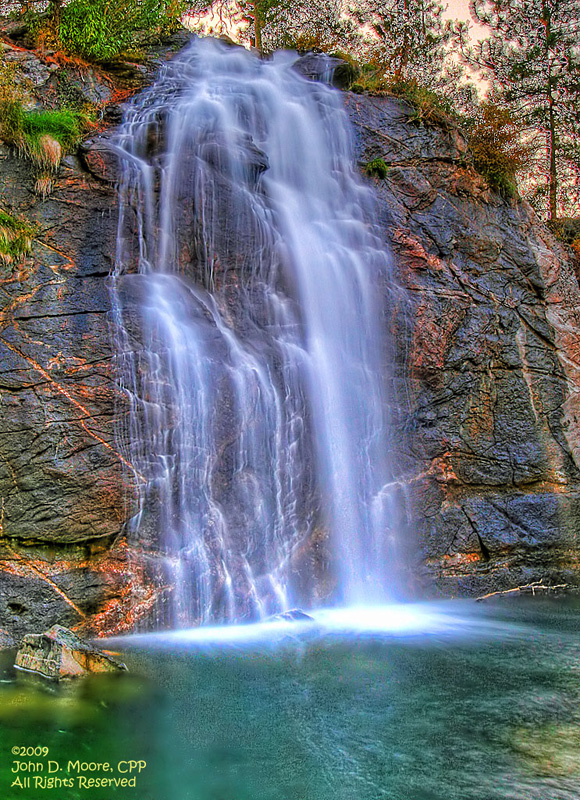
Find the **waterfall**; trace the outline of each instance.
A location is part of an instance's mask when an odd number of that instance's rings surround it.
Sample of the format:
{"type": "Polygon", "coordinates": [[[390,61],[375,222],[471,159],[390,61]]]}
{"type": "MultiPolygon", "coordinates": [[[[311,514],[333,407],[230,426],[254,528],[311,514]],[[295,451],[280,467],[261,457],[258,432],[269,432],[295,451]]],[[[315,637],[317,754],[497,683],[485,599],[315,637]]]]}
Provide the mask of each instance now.
{"type": "Polygon", "coordinates": [[[297,54],[282,52],[264,61],[240,48],[200,39],[164,67],[157,82],[130,106],[116,143],[123,162],[116,272],[114,278],[119,374],[131,401],[131,417],[122,436],[124,449],[142,482],[141,511],[134,523],[137,538],[158,558],[167,590],[164,623],[177,627],[212,621],[233,621],[261,617],[292,606],[328,601],[343,604],[384,602],[392,590],[396,512],[389,487],[384,300],[389,261],[373,223],[373,196],[356,171],[348,122],[339,91],[304,78],[293,67],[297,54]]]}

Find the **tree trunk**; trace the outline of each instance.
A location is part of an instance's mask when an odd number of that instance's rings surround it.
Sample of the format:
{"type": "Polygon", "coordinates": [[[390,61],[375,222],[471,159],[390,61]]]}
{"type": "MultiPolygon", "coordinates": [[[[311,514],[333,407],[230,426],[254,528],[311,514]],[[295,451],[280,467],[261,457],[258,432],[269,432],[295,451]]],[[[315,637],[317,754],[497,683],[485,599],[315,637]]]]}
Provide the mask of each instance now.
{"type": "Polygon", "coordinates": [[[558,181],[556,155],[556,149],[557,145],[553,104],[553,99],[550,92],[549,103],[549,141],[548,145],[549,149],[549,219],[555,221],[558,215],[557,206],[557,199],[558,181]]]}
{"type": "Polygon", "coordinates": [[[258,2],[254,2],[254,24],[255,34],[254,45],[256,49],[262,52],[262,22],[261,20],[258,2]]]}
{"type": "Polygon", "coordinates": [[[556,124],[554,112],[553,81],[550,50],[551,32],[551,12],[549,7],[546,3],[542,3],[542,20],[545,30],[545,46],[546,62],[548,71],[547,78],[547,90],[549,119],[548,144],[549,201],[548,218],[554,222],[557,218],[557,197],[558,183],[556,154],[557,143],[556,124]]]}

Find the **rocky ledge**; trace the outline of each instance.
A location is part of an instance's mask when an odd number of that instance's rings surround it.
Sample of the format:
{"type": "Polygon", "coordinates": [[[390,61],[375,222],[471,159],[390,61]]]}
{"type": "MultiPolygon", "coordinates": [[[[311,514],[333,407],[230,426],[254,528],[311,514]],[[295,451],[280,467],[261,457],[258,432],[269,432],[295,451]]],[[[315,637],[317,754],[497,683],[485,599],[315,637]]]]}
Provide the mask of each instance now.
{"type": "Polygon", "coordinates": [[[54,625],[51,629],[41,634],[29,634],[24,637],[16,655],[15,668],[54,681],[83,677],[91,673],[106,673],[126,671],[126,666],[109,654],[99,650],[85,642],[73,632],[59,625],[54,625]]]}

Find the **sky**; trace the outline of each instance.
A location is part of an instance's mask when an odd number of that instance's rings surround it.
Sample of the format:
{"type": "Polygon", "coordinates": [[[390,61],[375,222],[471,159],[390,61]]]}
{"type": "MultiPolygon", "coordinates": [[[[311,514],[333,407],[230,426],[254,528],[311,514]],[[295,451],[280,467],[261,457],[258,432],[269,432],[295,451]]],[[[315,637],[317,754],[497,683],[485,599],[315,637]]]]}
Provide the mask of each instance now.
{"type": "Polygon", "coordinates": [[[483,38],[486,34],[486,28],[480,25],[476,25],[471,17],[469,10],[469,0],[447,0],[447,10],[444,17],[452,18],[460,20],[469,21],[470,25],[470,32],[472,39],[483,38]]]}

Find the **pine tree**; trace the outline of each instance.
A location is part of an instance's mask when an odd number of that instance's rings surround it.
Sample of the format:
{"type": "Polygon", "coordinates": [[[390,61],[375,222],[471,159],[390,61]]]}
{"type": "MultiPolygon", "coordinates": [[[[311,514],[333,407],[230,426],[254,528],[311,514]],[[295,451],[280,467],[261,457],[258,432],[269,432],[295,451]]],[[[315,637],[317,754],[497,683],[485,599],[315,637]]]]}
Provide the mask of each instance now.
{"type": "Polygon", "coordinates": [[[407,81],[417,77],[424,84],[428,84],[430,76],[434,76],[443,69],[451,30],[449,25],[443,19],[444,6],[437,0],[357,0],[350,8],[350,12],[360,25],[370,26],[372,34],[366,37],[365,46],[368,53],[382,63],[395,81],[407,81]]]}
{"type": "Polygon", "coordinates": [[[306,50],[310,46],[327,50],[343,45],[353,27],[342,15],[343,5],[342,0],[318,0],[315,4],[310,0],[196,0],[190,7],[190,20],[206,32],[217,34],[229,33],[238,41],[249,42],[259,50],[269,52],[281,47],[295,47],[306,50]]]}
{"type": "Polygon", "coordinates": [[[570,193],[577,192],[580,169],[580,112],[578,104],[580,97],[580,25],[577,0],[471,0],[471,13],[476,20],[490,28],[490,36],[475,47],[463,47],[465,58],[472,64],[480,68],[496,87],[496,98],[506,106],[529,140],[538,142],[538,153],[545,166],[546,182],[536,186],[536,197],[548,196],[547,212],[549,219],[556,220],[560,209],[572,206],[570,193]]]}

